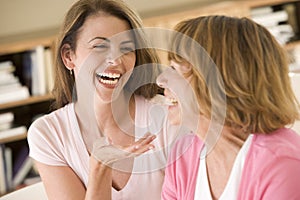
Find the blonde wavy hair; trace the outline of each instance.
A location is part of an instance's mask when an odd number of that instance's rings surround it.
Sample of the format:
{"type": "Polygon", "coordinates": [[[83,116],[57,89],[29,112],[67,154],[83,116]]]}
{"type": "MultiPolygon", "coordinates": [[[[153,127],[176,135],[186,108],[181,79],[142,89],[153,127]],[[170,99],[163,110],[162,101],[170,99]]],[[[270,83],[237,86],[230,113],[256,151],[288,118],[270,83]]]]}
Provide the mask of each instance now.
{"type": "Polygon", "coordinates": [[[293,123],[297,119],[299,119],[299,104],[292,90],[289,75],[288,59],[284,49],[269,32],[267,29],[247,18],[240,18],[224,16],[205,16],[183,21],[179,23],[175,26],[175,31],[189,37],[202,46],[214,63],[222,81],[215,81],[218,80],[209,77],[216,77],[216,70],[210,69],[198,60],[204,57],[199,55],[193,56],[195,52],[189,43],[186,42],[179,34],[175,34],[172,40],[172,50],[168,56],[170,60],[174,60],[178,62],[185,60],[191,63],[198,63],[192,69],[193,78],[191,82],[196,94],[200,108],[200,113],[209,118],[214,117],[218,117],[218,113],[213,114],[211,110],[213,104],[218,108],[215,110],[223,110],[221,106],[226,106],[225,115],[225,125],[243,130],[250,133],[269,133],[277,129],[293,123]],[[216,99],[212,99],[211,91],[208,89],[207,84],[217,85],[221,90],[223,87],[224,98],[216,96],[216,99]],[[185,57],[177,54],[178,50],[189,56],[185,57]],[[199,68],[205,69],[206,74],[203,74],[199,68]],[[209,80],[214,80],[214,84],[209,80]]]}

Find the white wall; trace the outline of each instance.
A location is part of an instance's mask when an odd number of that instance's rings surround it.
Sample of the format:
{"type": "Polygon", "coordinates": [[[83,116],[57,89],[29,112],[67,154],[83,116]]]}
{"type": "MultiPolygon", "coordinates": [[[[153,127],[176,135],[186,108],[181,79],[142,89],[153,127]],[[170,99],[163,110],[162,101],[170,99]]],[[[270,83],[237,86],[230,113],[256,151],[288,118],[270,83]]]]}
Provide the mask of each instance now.
{"type": "Polygon", "coordinates": [[[66,11],[71,5],[75,0],[0,0],[0,37],[3,37],[12,35],[25,33],[47,29],[54,27],[58,27],[62,21],[63,18],[66,11]]]}
{"type": "MultiPolygon", "coordinates": [[[[296,73],[291,75],[291,80],[292,86],[296,95],[297,98],[300,103],[300,87],[299,89],[300,83],[300,73],[296,73]]],[[[296,122],[292,128],[300,134],[300,120],[298,121],[296,121],[296,122]]]]}
{"type": "MultiPolygon", "coordinates": [[[[58,28],[62,21],[65,14],[68,9],[76,0],[0,0],[0,38],[9,36],[10,37],[14,35],[19,35],[23,33],[27,33],[54,28],[58,28]]],[[[145,16],[160,14],[163,10],[168,12],[180,10],[185,9],[196,6],[200,6],[204,4],[211,3],[215,2],[220,0],[125,0],[128,4],[132,6],[136,11],[145,16]]]]}

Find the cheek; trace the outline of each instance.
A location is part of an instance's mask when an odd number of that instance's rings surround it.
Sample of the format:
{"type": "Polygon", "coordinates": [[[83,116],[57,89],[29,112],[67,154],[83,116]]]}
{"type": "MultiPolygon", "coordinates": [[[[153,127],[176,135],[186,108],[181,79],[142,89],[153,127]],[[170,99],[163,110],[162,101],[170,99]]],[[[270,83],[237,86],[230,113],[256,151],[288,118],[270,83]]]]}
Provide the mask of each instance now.
{"type": "Polygon", "coordinates": [[[126,71],[128,71],[132,70],[135,66],[136,61],[136,57],[135,54],[131,54],[133,55],[125,55],[123,58],[123,63],[126,69],[126,71]]]}

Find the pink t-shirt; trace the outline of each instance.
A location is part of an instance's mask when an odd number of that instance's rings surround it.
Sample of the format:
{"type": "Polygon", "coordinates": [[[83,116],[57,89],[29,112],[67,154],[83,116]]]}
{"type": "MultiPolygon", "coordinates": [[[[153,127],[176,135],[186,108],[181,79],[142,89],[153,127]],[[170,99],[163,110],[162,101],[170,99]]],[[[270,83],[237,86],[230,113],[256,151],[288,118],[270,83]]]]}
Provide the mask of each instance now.
{"type": "MultiPolygon", "coordinates": [[[[55,166],[70,166],[87,187],[89,168],[89,155],[83,140],[75,114],[74,108],[74,104],[69,104],[62,108],[55,111],[36,120],[29,129],[28,134],[28,141],[30,148],[30,156],[34,159],[45,164],[55,166]]],[[[144,129],[136,129],[135,135],[140,137],[148,131],[158,136],[154,141],[155,149],[152,151],[135,158],[134,167],[134,172],[131,176],[126,186],[121,191],[112,190],[112,197],[114,200],[121,199],[123,200],[128,199],[132,200],[139,199],[145,199],[153,200],[160,199],[161,192],[164,176],[164,168],[166,164],[169,146],[171,137],[167,137],[165,127],[167,110],[160,106],[151,104],[141,97],[136,97],[136,116],[135,123],[141,127],[147,127],[144,129]],[[157,112],[154,112],[157,107],[157,112]]]]}
{"type": "MultiPolygon", "coordinates": [[[[251,144],[246,157],[245,161],[238,193],[238,200],[300,200],[300,136],[290,129],[283,128],[277,130],[272,133],[267,135],[259,134],[254,134],[251,144]]],[[[162,195],[162,199],[167,200],[193,200],[194,196],[198,170],[201,163],[199,157],[204,143],[195,135],[186,135],[177,142],[168,159],[168,164],[166,168],[165,180],[163,186],[162,195]]]]}

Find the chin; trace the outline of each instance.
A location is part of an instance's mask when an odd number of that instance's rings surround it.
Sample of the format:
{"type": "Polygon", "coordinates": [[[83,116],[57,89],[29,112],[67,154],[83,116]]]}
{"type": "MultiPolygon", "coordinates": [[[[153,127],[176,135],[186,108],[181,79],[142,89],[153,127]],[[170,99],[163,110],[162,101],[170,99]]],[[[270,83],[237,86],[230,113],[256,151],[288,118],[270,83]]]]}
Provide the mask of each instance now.
{"type": "Polygon", "coordinates": [[[168,117],[168,119],[171,125],[180,125],[181,121],[179,117],[179,115],[173,115],[169,114],[168,117]]]}

